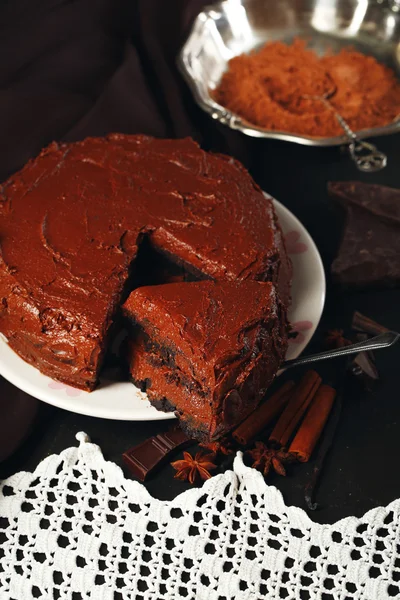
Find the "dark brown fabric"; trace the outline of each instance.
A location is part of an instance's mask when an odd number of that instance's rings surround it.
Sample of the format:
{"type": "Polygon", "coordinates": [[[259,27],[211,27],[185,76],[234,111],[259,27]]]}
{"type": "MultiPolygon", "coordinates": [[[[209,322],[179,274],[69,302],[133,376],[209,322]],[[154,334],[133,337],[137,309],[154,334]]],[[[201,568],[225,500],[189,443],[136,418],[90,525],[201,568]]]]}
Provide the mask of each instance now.
{"type": "MultiPolygon", "coordinates": [[[[194,137],[207,149],[230,153],[247,162],[246,144],[243,137],[212,121],[195,103],[176,66],[177,55],[194,18],[206,2],[202,0],[2,0],[0,6],[0,182],[19,169],[44,146],[55,140],[73,141],[110,132],[143,133],[161,137],[194,137]]],[[[20,398],[24,395],[28,403],[34,401],[0,379],[0,416],[6,424],[5,415],[13,415],[14,428],[8,429],[10,435],[0,437],[0,460],[12,451],[28,429],[36,411],[28,411],[20,398]]]]}
{"type": "Polygon", "coordinates": [[[0,181],[4,179],[53,140],[76,140],[91,135],[102,135],[108,132],[144,133],[162,137],[194,136],[204,147],[243,156],[244,141],[242,136],[216,124],[196,106],[176,66],[176,57],[194,18],[206,2],[202,0],[36,0],[3,0],[0,10],[0,54],[2,58],[0,68],[0,181]]]}

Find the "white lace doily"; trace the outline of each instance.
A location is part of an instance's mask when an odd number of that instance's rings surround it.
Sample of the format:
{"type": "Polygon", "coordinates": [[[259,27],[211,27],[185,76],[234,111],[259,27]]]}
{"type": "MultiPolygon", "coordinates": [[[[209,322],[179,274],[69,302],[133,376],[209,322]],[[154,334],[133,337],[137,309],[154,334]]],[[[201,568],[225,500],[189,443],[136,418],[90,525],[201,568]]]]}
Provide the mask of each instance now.
{"type": "Polygon", "coordinates": [[[85,434],[78,434],[81,444],[45,459],[33,474],[21,472],[5,480],[0,487],[0,600],[28,600],[35,597],[44,600],[142,600],[183,599],[220,600],[311,599],[332,600],[363,599],[370,600],[400,597],[400,546],[399,521],[400,501],[396,500],[386,507],[372,510],[360,519],[349,517],[331,526],[313,523],[301,509],[286,506],[277,488],[266,485],[260,473],[243,465],[240,452],[236,457],[233,470],[212,478],[200,489],[189,490],[170,502],[153,499],[140,483],[125,479],[120,468],[104,459],[98,446],[88,442],[85,434]]]}

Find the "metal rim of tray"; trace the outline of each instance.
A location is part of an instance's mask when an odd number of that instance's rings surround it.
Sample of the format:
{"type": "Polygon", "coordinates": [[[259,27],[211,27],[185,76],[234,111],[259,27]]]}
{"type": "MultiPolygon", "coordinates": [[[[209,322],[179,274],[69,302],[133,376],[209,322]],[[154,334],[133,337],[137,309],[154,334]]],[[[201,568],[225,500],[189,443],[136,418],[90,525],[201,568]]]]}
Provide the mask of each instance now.
{"type": "MultiPolygon", "coordinates": [[[[258,127],[247,122],[238,115],[215,102],[208,94],[205,98],[200,92],[193,75],[190,57],[190,46],[193,36],[199,38],[202,30],[209,19],[213,20],[212,13],[221,10],[223,1],[210,6],[206,7],[196,18],[185,42],[178,56],[178,67],[189,87],[198,105],[214,119],[233,129],[255,138],[274,139],[286,141],[309,146],[321,147],[336,146],[348,144],[348,139],[345,135],[326,138],[308,136],[282,131],[269,130],[258,127]]],[[[360,139],[387,135],[400,132],[400,114],[397,119],[386,126],[361,130],[355,132],[360,139]]]]}

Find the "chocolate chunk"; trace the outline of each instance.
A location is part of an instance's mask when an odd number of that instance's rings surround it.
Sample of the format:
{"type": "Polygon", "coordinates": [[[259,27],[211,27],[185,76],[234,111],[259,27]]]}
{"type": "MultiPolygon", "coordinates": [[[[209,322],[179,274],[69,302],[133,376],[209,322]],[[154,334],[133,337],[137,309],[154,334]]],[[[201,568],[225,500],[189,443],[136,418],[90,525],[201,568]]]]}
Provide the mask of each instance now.
{"type": "MultiPolygon", "coordinates": [[[[358,378],[358,379],[367,391],[373,391],[373,384],[380,378],[379,373],[376,367],[375,357],[372,351],[365,351],[358,354],[349,362],[349,369],[352,374],[358,378]]],[[[366,341],[369,337],[367,333],[358,333],[356,336],[356,342],[366,341]]]]}
{"type": "Polygon", "coordinates": [[[388,332],[390,330],[369,318],[360,313],[361,312],[356,311],[353,316],[352,323],[352,330],[372,335],[377,335],[388,332]]]}
{"type": "Polygon", "coordinates": [[[343,237],[338,254],[332,265],[332,275],[338,282],[347,287],[365,288],[386,286],[393,287],[400,284],[400,190],[359,182],[334,182],[328,184],[328,190],[333,199],[341,204],[346,210],[346,220],[343,237]]]}
{"type": "Polygon", "coordinates": [[[364,375],[374,380],[379,380],[379,374],[377,370],[374,362],[369,353],[364,352],[356,355],[352,362],[353,367],[353,371],[355,375],[364,375]]]}
{"type": "Polygon", "coordinates": [[[152,472],[159,466],[166,461],[169,455],[173,452],[185,446],[190,444],[191,441],[179,428],[175,428],[167,432],[152,437],[146,440],[142,443],[129,449],[122,455],[124,462],[133,476],[137,477],[140,481],[145,481],[152,472]]]}

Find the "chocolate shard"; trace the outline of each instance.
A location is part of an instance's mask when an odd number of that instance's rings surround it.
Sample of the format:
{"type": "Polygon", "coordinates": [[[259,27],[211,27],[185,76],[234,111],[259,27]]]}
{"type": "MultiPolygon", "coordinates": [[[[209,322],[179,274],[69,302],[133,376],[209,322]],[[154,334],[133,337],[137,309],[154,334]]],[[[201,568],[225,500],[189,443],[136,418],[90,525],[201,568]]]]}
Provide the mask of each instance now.
{"type": "Polygon", "coordinates": [[[395,224],[400,226],[400,207],[399,203],[400,197],[400,190],[376,184],[368,184],[358,181],[350,181],[346,182],[328,182],[328,189],[329,193],[345,205],[352,205],[355,207],[359,207],[389,224],[395,224]]]}
{"type": "MultiPolygon", "coordinates": [[[[375,357],[372,351],[368,351],[366,352],[361,352],[354,357],[348,364],[349,371],[358,378],[367,391],[372,391],[374,382],[375,382],[380,378],[379,373],[376,367],[375,357]]],[[[356,336],[356,342],[366,341],[369,337],[367,333],[358,333],[356,336]]]]}
{"type": "Polygon", "coordinates": [[[379,380],[379,374],[373,361],[370,356],[365,351],[356,355],[352,362],[353,370],[354,375],[365,375],[369,377],[374,380],[379,380]]]}
{"type": "Polygon", "coordinates": [[[389,329],[383,326],[369,318],[360,313],[361,312],[356,311],[353,316],[352,325],[352,329],[359,332],[364,333],[371,335],[378,335],[389,331],[389,329]]]}
{"type": "Polygon", "coordinates": [[[128,468],[131,474],[141,481],[145,481],[155,469],[163,464],[173,452],[189,445],[192,441],[178,428],[174,428],[167,432],[151,437],[140,444],[127,450],[122,456],[124,462],[128,468]]]}
{"type": "Polygon", "coordinates": [[[330,182],[328,186],[328,191],[332,198],[343,206],[346,211],[346,220],[341,244],[337,256],[332,265],[331,269],[333,277],[336,281],[346,287],[364,288],[379,287],[394,287],[400,285],[400,190],[378,185],[367,184],[360,182],[330,182]]]}

